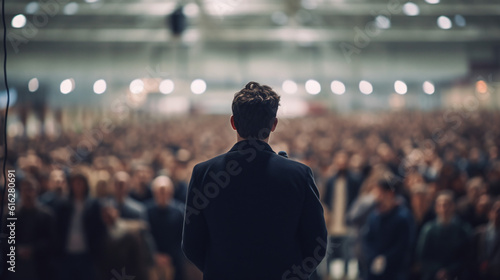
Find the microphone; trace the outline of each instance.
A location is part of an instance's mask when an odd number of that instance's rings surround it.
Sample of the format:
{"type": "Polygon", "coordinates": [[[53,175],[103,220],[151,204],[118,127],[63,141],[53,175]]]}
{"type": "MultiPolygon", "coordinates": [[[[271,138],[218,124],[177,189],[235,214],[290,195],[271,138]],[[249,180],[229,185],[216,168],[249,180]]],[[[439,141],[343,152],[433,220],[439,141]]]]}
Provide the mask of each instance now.
{"type": "Polygon", "coordinates": [[[288,156],[286,152],[284,151],[279,151],[278,154],[279,155],[283,157],[288,158],[288,156]]]}

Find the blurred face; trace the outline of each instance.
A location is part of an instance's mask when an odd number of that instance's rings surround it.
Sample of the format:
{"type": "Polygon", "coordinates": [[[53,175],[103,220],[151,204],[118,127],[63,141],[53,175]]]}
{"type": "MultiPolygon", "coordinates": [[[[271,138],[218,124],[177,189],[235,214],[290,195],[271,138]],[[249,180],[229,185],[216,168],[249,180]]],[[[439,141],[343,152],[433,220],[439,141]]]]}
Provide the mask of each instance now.
{"type": "Polygon", "coordinates": [[[174,188],[171,179],[165,176],[158,176],[153,182],[153,191],[154,197],[156,204],[162,207],[166,206],[172,200],[174,193],[174,188]]]}
{"type": "Polygon", "coordinates": [[[389,201],[391,201],[394,197],[394,193],[390,191],[386,191],[386,190],[377,185],[372,191],[372,195],[373,195],[377,204],[384,204],[389,201]]]}
{"type": "Polygon", "coordinates": [[[115,174],[114,179],[114,193],[117,198],[122,199],[128,196],[129,190],[129,183],[130,179],[129,175],[125,172],[119,172],[115,174]]]}
{"type": "Polygon", "coordinates": [[[171,186],[167,185],[162,185],[164,186],[157,187],[155,188],[154,195],[155,202],[160,206],[165,206],[172,200],[173,196],[173,189],[171,186]]]}
{"type": "Polygon", "coordinates": [[[151,180],[150,172],[149,171],[147,167],[141,167],[135,172],[135,176],[138,182],[142,185],[149,183],[151,180]]]}
{"type": "Polygon", "coordinates": [[[469,187],[467,191],[467,195],[470,199],[474,201],[478,198],[480,194],[479,190],[479,186],[475,185],[473,185],[469,187]]]}
{"type": "Polygon", "coordinates": [[[425,205],[425,203],[427,195],[425,192],[419,192],[415,193],[411,196],[412,204],[416,206],[421,206],[425,205]]]}
{"type": "Polygon", "coordinates": [[[477,162],[479,160],[480,156],[480,152],[477,148],[473,148],[470,152],[469,157],[470,160],[474,162],[477,162]]]}
{"type": "Polygon", "coordinates": [[[118,179],[116,181],[115,179],[114,185],[115,195],[119,197],[124,197],[128,195],[128,180],[118,179]]]}
{"type": "Polygon", "coordinates": [[[476,205],[476,213],[483,215],[484,215],[487,213],[488,213],[491,200],[489,195],[484,194],[480,196],[478,201],[476,205]]]}
{"type": "Polygon", "coordinates": [[[451,197],[447,195],[439,195],[437,199],[436,198],[435,212],[439,219],[444,220],[448,220],[453,216],[454,212],[454,202],[453,202],[451,197]]]}
{"type": "Polygon", "coordinates": [[[96,196],[99,197],[106,197],[108,194],[108,186],[106,182],[102,180],[98,182],[96,186],[96,196]]]}
{"type": "Polygon", "coordinates": [[[86,185],[82,178],[76,178],[72,180],[71,185],[72,190],[75,197],[84,197],[85,195],[86,189],[86,185]]]}
{"type": "Polygon", "coordinates": [[[335,158],[335,164],[338,170],[346,170],[347,168],[348,161],[348,157],[346,153],[342,152],[342,153],[337,154],[335,158]]]}
{"type": "Polygon", "coordinates": [[[23,205],[28,206],[34,206],[37,198],[37,191],[35,186],[33,186],[30,182],[26,182],[26,181],[21,183],[20,190],[20,195],[23,205]]]}
{"type": "Polygon", "coordinates": [[[54,190],[60,192],[65,190],[67,186],[66,185],[66,179],[62,170],[55,170],[50,173],[49,184],[49,189],[54,190]]]}

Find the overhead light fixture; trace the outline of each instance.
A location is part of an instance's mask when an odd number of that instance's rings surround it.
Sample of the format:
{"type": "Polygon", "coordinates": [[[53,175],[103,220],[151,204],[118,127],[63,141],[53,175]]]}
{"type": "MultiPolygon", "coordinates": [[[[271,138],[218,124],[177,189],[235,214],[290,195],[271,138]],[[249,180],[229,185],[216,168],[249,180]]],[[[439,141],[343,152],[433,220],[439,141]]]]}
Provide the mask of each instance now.
{"type": "Polygon", "coordinates": [[[371,83],[365,80],[361,80],[359,84],[359,88],[360,92],[366,95],[368,95],[372,93],[373,91],[373,87],[371,83]]]}
{"type": "Polygon", "coordinates": [[[321,86],[319,82],[315,80],[311,79],[310,78],[307,82],[306,80],[305,87],[306,90],[309,94],[314,95],[319,94],[321,90],[321,86]]]}

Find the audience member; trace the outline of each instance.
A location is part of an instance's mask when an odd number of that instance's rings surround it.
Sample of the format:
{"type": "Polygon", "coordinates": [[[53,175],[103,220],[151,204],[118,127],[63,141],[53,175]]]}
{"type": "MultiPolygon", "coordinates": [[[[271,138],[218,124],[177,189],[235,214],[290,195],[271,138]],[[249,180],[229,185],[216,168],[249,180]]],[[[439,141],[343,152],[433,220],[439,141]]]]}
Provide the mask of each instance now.
{"type": "Polygon", "coordinates": [[[151,229],[151,233],[155,243],[157,252],[155,257],[157,265],[157,274],[163,274],[169,273],[167,267],[173,267],[174,280],[183,280],[184,268],[184,257],[181,248],[183,221],[183,212],[177,206],[173,205],[174,186],[169,177],[164,176],[160,176],[155,178],[152,184],[152,188],[154,196],[154,202],[149,205],[147,211],[149,224],[151,229]]]}
{"type": "Polygon", "coordinates": [[[130,192],[130,177],[127,173],[123,171],[118,171],[114,176],[114,199],[117,205],[120,217],[126,219],[145,219],[145,209],[143,205],[137,201],[131,198],[129,194],[130,192]]]}
{"type": "Polygon", "coordinates": [[[489,212],[489,222],[488,224],[477,229],[474,240],[476,257],[477,279],[482,280],[495,280],[500,279],[500,200],[496,200],[489,212]]]}
{"type": "Polygon", "coordinates": [[[363,241],[364,255],[366,259],[364,263],[368,266],[362,270],[366,272],[363,279],[369,280],[373,279],[388,280],[400,280],[408,278],[411,258],[411,250],[414,240],[415,225],[410,211],[402,198],[397,195],[401,188],[401,183],[395,178],[386,175],[386,178],[380,180],[374,189],[374,194],[377,207],[369,216],[365,226],[363,241]]]}
{"type": "Polygon", "coordinates": [[[468,279],[469,275],[468,266],[467,262],[471,260],[470,255],[470,243],[471,239],[470,227],[459,219],[455,214],[455,206],[453,193],[449,191],[442,191],[437,197],[435,205],[436,219],[426,224],[420,234],[417,249],[418,258],[421,264],[422,280],[468,279]]]}

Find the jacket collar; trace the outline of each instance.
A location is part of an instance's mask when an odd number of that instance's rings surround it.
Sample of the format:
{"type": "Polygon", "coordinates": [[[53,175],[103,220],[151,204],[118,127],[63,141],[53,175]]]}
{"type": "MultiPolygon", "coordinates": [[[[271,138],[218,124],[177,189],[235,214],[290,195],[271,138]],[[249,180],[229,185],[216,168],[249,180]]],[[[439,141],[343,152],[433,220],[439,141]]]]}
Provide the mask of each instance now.
{"type": "Polygon", "coordinates": [[[270,146],[270,145],[263,141],[255,139],[248,139],[237,142],[234,146],[233,146],[229,152],[240,151],[242,151],[250,148],[251,149],[255,149],[258,151],[266,151],[270,152],[275,153],[270,146]]]}

